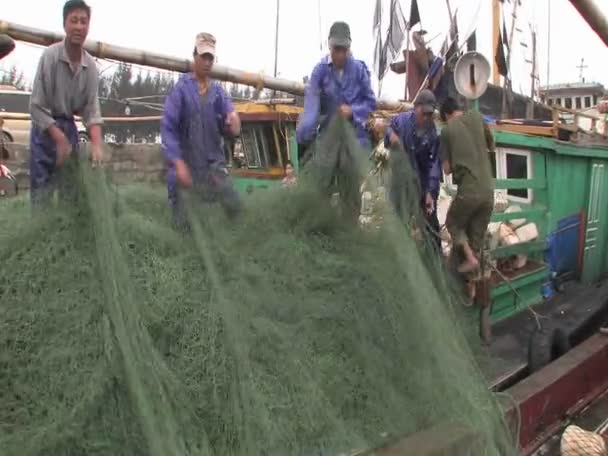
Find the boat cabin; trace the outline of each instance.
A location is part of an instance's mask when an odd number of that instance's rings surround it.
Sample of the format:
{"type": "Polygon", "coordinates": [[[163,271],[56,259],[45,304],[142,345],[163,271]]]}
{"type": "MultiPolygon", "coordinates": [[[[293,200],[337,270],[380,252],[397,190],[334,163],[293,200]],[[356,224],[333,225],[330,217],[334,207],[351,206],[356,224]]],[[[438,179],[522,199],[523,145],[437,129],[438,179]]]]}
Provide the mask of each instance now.
{"type": "MultiPolygon", "coordinates": [[[[496,268],[491,274],[491,319],[496,323],[552,296],[560,289],[561,281],[575,279],[587,283],[598,282],[608,271],[608,175],[608,139],[602,135],[585,134],[560,121],[561,108],[554,106],[554,122],[499,121],[491,125],[498,148],[491,158],[496,181],[497,199],[503,202],[496,205],[489,236],[494,238],[490,255],[496,268]],[[501,228],[511,234],[500,238],[501,228]]],[[[248,103],[236,106],[242,120],[241,145],[234,146],[236,155],[240,146],[242,157],[238,164],[226,149],[235,180],[240,190],[277,185],[284,175],[284,166],[288,158],[298,170],[297,143],[295,136],[295,124],[301,108],[285,105],[268,105],[248,103]]],[[[604,119],[595,119],[593,123],[604,124],[604,119]]]]}
{"type": "Polygon", "coordinates": [[[297,118],[302,109],[285,104],[237,103],[235,109],[241,118],[242,126],[240,138],[235,142],[227,141],[225,147],[226,159],[238,190],[250,192],[257,188],[266,188],[279,184],[285,175],[285,167],[288,161],[292,163],[297,173],[298,168],[297,151],[297,142],[295,138],[295,129],[297,118]]]}
{"type": "Polygon", "coordinates": [[[550,297],[559,290],[562,280],[576,279],[586,284],[598,282],[608,271],[608,256],[605,252],[608,245],[608,180],[606,174],[608,166],[608,140],[605,136],[572,131],[569,125],[554,124],[530,127],[523,122],[519,125],[508,123],[502,126],[500,122],[492,126],[498,150],[493,160],[497,188],[508,202],[507,210],[495,211],[491,221],[495,224],[506,224],[518,233],[524,242],[506,242],[494,248],[491,255],[496,261],[513,256],[525,257],[520,268],[492,274],[491,313],[494,320],[503,319],[528,306],[550,297]]]}

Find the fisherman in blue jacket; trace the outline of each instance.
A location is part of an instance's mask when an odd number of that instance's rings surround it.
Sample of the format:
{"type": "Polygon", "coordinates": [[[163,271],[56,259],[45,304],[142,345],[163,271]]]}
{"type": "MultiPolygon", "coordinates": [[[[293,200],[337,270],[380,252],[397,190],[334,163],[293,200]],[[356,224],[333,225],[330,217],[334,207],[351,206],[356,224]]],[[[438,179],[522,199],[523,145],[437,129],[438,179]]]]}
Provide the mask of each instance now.
{"type": "Polygon", "coordinates": [[[418,177],[422,199],[421,203],[427,219],[429,233],[437,246],[442,246],[439,234],[440,229],[437,214],[436,205],[439,193],[439,186],[441,174],[441,169],[439,153],[439,139],[433,118],[436,102],[435,97],[430,90],[423,90],[418,97],[413,111],[406,112],[393,117],[385,132],[385,147],[400,142],[409,155],[411,164],[418,177]]]}
{"type": "Polygon", "coordinates": [[[331,118],[337,112],[352,123],[356,131],[360,143],[366,150],[371,146],[367,127],[368,117],[376,108],[376,100],[371,85],[370,73],[365,63],[352,57],[350,52],[351,40],[349,25],[343,22],[336,22],[330,27],[329,38],[330,54],[322,59],[314,68],[305,94],[304,111],[297,127],[297,139],[299,144],[307,145],[314,141],[317,135],[317,130],[323,130],[328,124],[331,118]]]}
{"type": "Polygon", "coordinates": [[[203,202],[219,202],[229,217],[235,217],[241,211],[241,201],[229,178],[223,146],[223,137],[234,137],[239,135],[241,124],[230,97],[218,82],[209,78],[215,59],[216,38],[208,33],[202,33],[196,36],[194,52],[193,72],[182,75],[166,99],[161,124],[161,135],[163,150],[168,167],[167,182],[169,200],[174,213],[174,220],[178,227],[187,228],[183,205],[178,188],[191,188],[203,202]]]}

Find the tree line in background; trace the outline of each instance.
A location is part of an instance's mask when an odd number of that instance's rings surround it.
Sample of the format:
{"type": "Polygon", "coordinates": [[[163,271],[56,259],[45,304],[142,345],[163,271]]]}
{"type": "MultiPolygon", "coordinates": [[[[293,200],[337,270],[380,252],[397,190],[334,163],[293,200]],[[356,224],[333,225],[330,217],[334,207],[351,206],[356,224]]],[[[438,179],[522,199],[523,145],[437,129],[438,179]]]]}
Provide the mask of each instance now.
{"type": "MultiPolygon", "coordinates": [[[[119,63],[114,72],[100,75],[99,88],[99,95],[101,99],[103,117],[122,117],[126,115],[134,117],[157,116],[161,115],[164,98],[172,88],[180,74],[167,72],[150,72],[134,71],[132,66],[124,63],[119,63]]],[[[119,123],[106,122],[104,130],[114,136],[116,142],[137,141],[154,142],[159,134],[159,124],[157,120],[143,122],[119,123]]],[[[294,98],[290,94],[268,90],[264,90],[258,93],[255,89],[237,84],[227,83],[222,83],[225,89],[235,102],[274,98],[294,98]]],[[[296,103],[303,107],[303,101],[302,97],[296,97],[296,103]]]]}
{"type": "Polygon", "coordinates": [[[6,85],[13,86],[19,90],[31,90],[31,85],[26,80],[23,71],[21,71],[14,65],[9,68],[4,68],[0,67],[0,85],[6,85]]]}
{"type": "MultiPolygon", "coordinates": [[[[151,71],[143,71],[124,63],[120,63],[101,72],[99,79],[99,93],[103,117],[136,117],[161,116],[164,98],[173,87],[179,75],[178,73],[151,71]]],[[[104,131],[111,136],[113,140],[120,143],[127,142],[154,142],[159,134],[159,120],[141,122],[115,122],[107,121],[104,127],[104,131]]],[[[259,92],[248,86],[229,83],[222,83],[225,89],[231,96],[235,102],[259,99],[280,98],[294,98],[289,94],[264,90],[259,92]]],[[[31,85],[18,68],[14,66],[8,69],[0,69],[0,84],[13,86],[20,90],[31,90],[31,85]]],[[[303,106],[303,97],[296,97],[296,105],[303,106]]]]}

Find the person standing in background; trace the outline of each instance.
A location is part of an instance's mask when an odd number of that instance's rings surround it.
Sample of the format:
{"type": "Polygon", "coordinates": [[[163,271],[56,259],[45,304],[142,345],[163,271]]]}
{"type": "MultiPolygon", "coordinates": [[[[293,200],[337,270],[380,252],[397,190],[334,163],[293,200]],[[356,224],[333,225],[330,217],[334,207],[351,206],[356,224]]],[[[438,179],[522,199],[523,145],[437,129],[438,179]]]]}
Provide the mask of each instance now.
{"type": "MultiPolygon", "coordinates": [[[[412,167],[418,177],[422,208],[427,220],[427,231],[440,252],[441,242],[439,233],[440,229],[437,213],[437,201],[439,194],[441,171],[439,155],[439,139],[433,118],[436,101],[432,91],[424,89],[414,103],[414,110],[399,114],[391,119],[390,123],[385,132],[385,147],[399,143],[404,147],[405,151],[409,156],[412,167]]],[[[398,213],[400,208],[396,207],[398,213]]]]}
{"type": "Polygon", "coordinates": [[[234,109],[231,98],[217,81],[211,79],[210,74],[215,61],[216,45],[216,38],[208,33],[201,33],[196,36],[193,54],[193,72],[182,75],[166,98],[161,123],[161,136],[163,150],[168,167],[167,181],[168,195],[175,222],[178,227],[187,227],[183,204],[178,188],[193,189],[198,198],[207,203],[220,202],[230,219],[236,217],[241,211],[241,200],[233,186],[228,174],[223,146],[223,137],[237,137],[240,133],[241,123],[238,115],[234,109]]]}
{"type": "Polygon", "coordinates": [[[441,107],[440,114],[441,118],[446,124],[441,132],[440,142],[443,170],[446,175],[453,174],[453,179],[457,187],[457,193],[447,213],[446,226],[452,239],[454,250],[460,250],[464,257],[458,268],[458,272],[465,274],[478,270],[486,233],[494,207],[494,184],[489,153],[495,150],[493,135],[479,112],[471,111],[463,112],[454,99],[448,97],[441,107]]]}
{"type": "MultiPolygon", "coordinates": [[[[30,185],[32,202],[36,205],[49,199],[57,183],[55,177],[56,172],[70,156],[77,158],[79,150],[78,131],[75,122],[75,116],[81,116],[87,128],[91,142],[91,157],[94,163],[102,161],[102,120],[98,95],[98,85],[99,75],[95,60],[84,48],[90,25],[91,9],[83,0],[70,0],[65,3],[63,10],[63,24],[66,35],[64,40],[48,47],[41,56],[34,80],[30,103],[30,111],[32,122],[30,141],[30,185]]],[[[69,191],[68,184],[62,180],[58,183],[62,194],[69,191]]]]}
{"type": "Polygon", "coordinates": [[[369,70],[364,62],[353,57],[350,52],[351,42],[350,28],[345,22],[335,22],[330,29],[328,41],[330,50],[330,54],[323,58],[314,68],[305,94],[304,111],[300,118],[297,128],[297,139],[299,144],[310,144],[316,138],[318,130],[322,131],[328,124],[333,115],[337,113],[351,122],[355,129],[360,143],[367,151],[370,147],[369,134],[367,130],[367,124],[369,116],[376,108],[376,98],[371,86],[371,80],[369,70]]]}
{"type": "Polygon", "coordinates": [[[282,186],[285,187],[289,187],[294,186],[297,182],[297,176],[296,176],[294,171],[293,164],[289,161],[288,161],[285,166],[285,176],[282,181],[282,186]]]}

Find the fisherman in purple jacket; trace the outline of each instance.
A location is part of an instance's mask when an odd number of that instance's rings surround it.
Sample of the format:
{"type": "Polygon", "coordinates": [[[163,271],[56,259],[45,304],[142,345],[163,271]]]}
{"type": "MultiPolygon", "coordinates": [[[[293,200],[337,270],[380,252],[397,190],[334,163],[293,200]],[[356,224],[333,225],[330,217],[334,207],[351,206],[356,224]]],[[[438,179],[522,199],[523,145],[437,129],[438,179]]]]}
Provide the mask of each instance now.
{"type": "Polygon", "coordinates": [[[241,201],[229,178],[223,146],[225,137],[235,137],[239,135],[241,125],[240,120],[233,107],[231,99],[218,82],[210,79],[210,75],[215,59],[216,38],[207,33],[200,33],[196,38],[193,56],[193,72],[183,75],[166,98],[161,126],[161,133],[163,149],[168,166],[167,184],[169,201],[173,210],[175,223],[182,228],[186,226],[185,216],[182,202],[178,188],[191,189],[195,190],[194,194],[205,202],[219,202],[231,219],[241,211],[241,201]]]}
{"type": "Polygon", "coordinates": [[[322,59],[314,68],[305,94],[304,111],[297,127],[297,139],[299,144],[307,145],[314,141],[317,135],[317,130],[323,130],[328,124],[333,114],[338,113],[351,122],[355,128],[360,144],[368,150],[370,145],[367,123],[370,113],[376,109],[376,99],[371,87],[370,73],[365,63],[352,57],[350,52],[351,40],[349,26],[343,22],[336,22],[331,26],[329,34],[329,42],[330,54],[322,59]]]}
{"type": "Polygon", "coordinates": [[[435,97],[430,90],[423,90],[416,100],[414,110],[400,114],[392,118],[390,125],[386,130],[385,137],[385,146],[399,142],[409,155],[412,166],[418,177],[422,199],[421,203],[427,218],[429,233],[438,247],[442,244],[439,234],[440,229],[437,215],[436,206],[439,193],[439,185],[441,174],[441,169],[439,153],[439,139],[433,118],[436,102],[435,97]]]}

